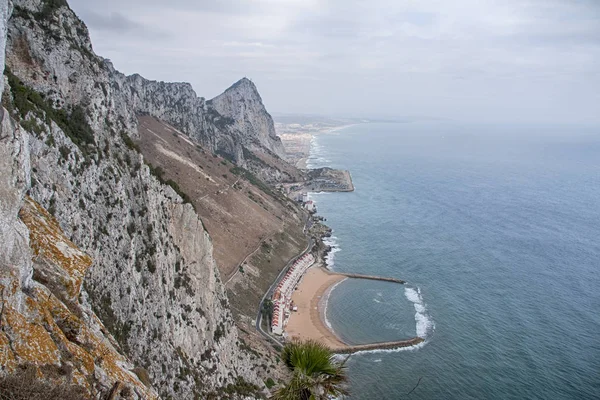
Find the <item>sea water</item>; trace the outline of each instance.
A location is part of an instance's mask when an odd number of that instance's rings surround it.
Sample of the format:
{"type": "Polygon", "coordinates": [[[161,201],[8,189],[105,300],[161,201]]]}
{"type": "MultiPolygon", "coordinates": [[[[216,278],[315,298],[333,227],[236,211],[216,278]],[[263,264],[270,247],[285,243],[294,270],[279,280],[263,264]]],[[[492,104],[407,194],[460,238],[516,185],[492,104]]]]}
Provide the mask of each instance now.
{"type": "Polygon", "coordinates": [[[408,281],[407,285],[352,279],[344,281],[331,292],[326,311],[327,322],[346,342],[355,344],[404,339],[419,335],[426,339],[424,344],[404,350],[362,352],[348,359],[351,399],[600,399],[600,129],[592,127],[470,125],[438,122],[434,123],[365,124],[314,137],[309,165],[350,169],[357,190],[352,193],[312,194],[319,212],[334,231],[329,243],[334,249],[327,260],[334,270],[395,277],[408,281]]]}

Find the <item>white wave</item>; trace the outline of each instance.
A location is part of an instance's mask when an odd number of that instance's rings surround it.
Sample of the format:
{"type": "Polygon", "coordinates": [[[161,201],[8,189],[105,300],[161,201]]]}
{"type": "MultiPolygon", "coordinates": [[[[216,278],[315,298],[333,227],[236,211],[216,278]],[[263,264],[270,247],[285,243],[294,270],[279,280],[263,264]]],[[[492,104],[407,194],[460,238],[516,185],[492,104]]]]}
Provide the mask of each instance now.
{"type": "Polygon", "coordinates": [[[338,282],[329,289],[326,295],[323,306],[323,314],[325,322],[325,323],[330,330],[330,331],[335,333],[335,332],[327,316],[327,310],[329,301],[331,294],[335,289],[338,285],[345,281],[348,278],[345,278],[338,282]]]}
{"type": "Polygon", "coordinates": [[[333,359],[336,361],[344,361],[348,356],[349,355],[343,354],[333,354],[333,359]]]}
{"type": "Polygon", "coordinates": [[[334,247],[336,247],[338,243],[337,244],[338,237],[333,235],[324,238],[323,241],[325,244],[334,247]]]}
{"type": "Polygon", "coordinates": [[[326,192],[321,191],[317,192],[307,192],[307,196],[308,200],[312,200],[318,206],[319,198],[323,196],[328,196],[332,194],[331,192],[326,192]]]}
{"type": "Polygon", "coordinates": [[[310,152],[306,164],[307,168],[311,169],[323,167],[327,166],[332,162],[328,157],[329,155],[327,150],[325,147],[318,143],[316,136],[312,136],[310,147],[310,152]]]}
{"type": "Polygon", "coordinates": [[[381,303],[381,301],[379,299],[375,298],[373,298],[373,301],[377,303],[381,303]]]}
{"type": "Polygon", "coordinates": [[[415,351],[420,349],[424,347],[427,343],[427,341],[418,344],[406,347],[397,348],[393,349],[384,349],[368,350],[364,350],[353,353],[352,355],[367,354],[391,353],[394,353],[406,351],[415,351]]]}
{"type": "Polygon", "coordinates": [[[415,302],[414,307],[418,314],[419,313],[425,313],[426,311],[426,307],[421,304],[416,303],[415,302]]]}
{"type": "MultiPolygon", "coordinates": [[[[424,347],[429,341],[428,339],[435,328],[435,324],[427,312],[426,304],[423,301],[420,289],[418,288],[405,287],[405,297],[414,305],[416,313],[415,314],[416,332],[417,336],[425,339],[423,342],[410,346],[391,349],[386,349],[364,350],[353,353],[352,355],[388,353],[394,353],[408,351],[415,351],[424,347]]],[[[389,324],[385,327],[389,329],[394,328],[401,328],[395,324],[389,324]]]]}
{"type": "Polygon", "coordinates": [[[405,297],[414,304],[415,312],[416,334],[419,337],[426,339],[435,328],[435,324],[429,315],[421,294],[420,288],[405,287],[405,297]]]}
{"type": "Polygon", "coordinates": [[[331,250],[328,253],[325,259],[326,259],[326,263],[328,268],[331,269],[333,268],[335,264],[334,259],[335,261],[335,254],[341,250],[337,245],[335,246],[331,246],[331,250]]]}
{"type": "Polygon", "coordinates": [[[374,363],[378,363],[382,361],[382,359],[377,359],[373,360],[374,363]]]}
{"type": "Polygon", "coordinates": [[[414,288],[406,287],[405,290],[405,295],[408,300],[414,304],[418,304],[422,303],[422,300],[420,294],[420,289],[415,290],[414,288]]]}
{"type": "Polygon", "coordinates": [[[325,259],[327,267],[330,269],[334,266],[335,254],[341,250],[337,241],[338,238],[335,236],[329,236],[331,237],[324,238],[323,241],[324,244],[331,247],[331,249],[326,256],[325,259]]]}

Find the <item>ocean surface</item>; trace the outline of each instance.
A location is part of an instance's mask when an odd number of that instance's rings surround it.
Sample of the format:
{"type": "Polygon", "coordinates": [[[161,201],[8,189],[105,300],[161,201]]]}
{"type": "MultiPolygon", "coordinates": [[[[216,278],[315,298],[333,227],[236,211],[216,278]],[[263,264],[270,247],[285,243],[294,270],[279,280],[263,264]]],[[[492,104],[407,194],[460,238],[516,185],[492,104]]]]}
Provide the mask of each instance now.
{"type": "Polygon", "coordinates": [[[348,360],[352,399],[600,399],[600,128],[584,127],[468,125],[438,122],[432,123],[362,124],[314,137],[309,165],[350,169],[357,190],[352,193],[312,194],[319,212],[334,231],[330,242],[334,247],[329,262],[333,270],[389,276],[407,280],[409,285],[347,279],[331,292],[326,313],[329,324],[345,341],[355,344],[402,339],[419,335],[426,338],[426,343],[410,349],[359,353],[348,360]]]}

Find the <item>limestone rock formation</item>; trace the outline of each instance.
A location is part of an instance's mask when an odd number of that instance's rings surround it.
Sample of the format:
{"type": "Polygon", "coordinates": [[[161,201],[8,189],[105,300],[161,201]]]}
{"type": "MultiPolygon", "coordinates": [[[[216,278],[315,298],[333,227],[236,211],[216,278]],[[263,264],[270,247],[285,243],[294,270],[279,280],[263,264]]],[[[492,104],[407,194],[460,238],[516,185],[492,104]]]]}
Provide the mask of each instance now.
{"type": "Polygon", "coordinates": [[[223,93],[213,99],[208,101],[208,106],[213,108],[222,116],[230,121],[232,130],[237,133],[242,137],[251,138],[254,142],[247,143],[253,148],[263,146],[283,159],[285,153],[282,142],[276,134],[273,120],[270,114],[266,110],[256,87],[253,82],[246,78],[242,78],[223,93]]]}
{"type": "Polygon", "coordinates": [[[246,159],[244,155],[243,147],[253,150],[262,149],[272,152],[281,158],[284,154],[283,145],[275,133],[273,120],[264,107],[255,85],[245,78],[239,81],[216,98],[207,101],[203,98],[197,96],[189,83],[170,83],[150,81],[137,74],[126,77],[111,68],[111,75],[121,91],[125,91],[125,98],[137,113],[151,115],[174,126],[210,150],[220,152],[243,164],[246,159]]]}
{"type": "Polygon", "coordinates": [[[56,220],[34,200],[26,196],[31,177],[29,135],[11,118],[6,110],[0,108],[0,242],[2,246],[0,254],[0,375],[11,374],[24,367],[36,367],[35,374],[50,380],[54,384],[75,385],[82,397],[108,393],[118,381],[118,395],[127,393],[130,398],[141,399],[157,398],[157,393],[142,383],[134,372],[134,366],[118,351],[118,347],[94,313],[81,290],[84,275],[93,260],[65,237],[56,220]]]}
{"type": "MultiPolygon", "coordinates": [[[[175,190],[154,177],[130,138],[137,134],[137,113],[147,112],[172,123],[203,143],[211,143],[211,149],[244,155],[243,146],[253,144],[276,153],[278,144],[269,133],[257,135],[249,130],[236,134],[238,128],[252,126],[260,130],[269,124],[265,115],[240,121],[221,115],[194,94],[189,85],[151,82],[137,76],[125,77],[104,60],[94,55],[86,28],[63,0],[14,0],[14,12],[8,23],[6,85],[2,102],[7,109],[2,118],[0,194],[2,284],[7,292],[2,304],[12,311],[1,319],[3,329],[9,329],[17,318],[28,322],[21,335],[38,332],[47,348],[37,348],[39,357],[30,359],[26,352],[12,351],[15,362],[62,365],[72,356],[73,382],[89,388],[103,389],[118,380],[129,385],[139,398],[185,398],[257,397],[265,387],[256,374],[249,354],[240,344],[221,280],[213,258],[211,241],[195,211],[175,190]],[[140,371],[146,387],[131,371],[140,371]],[[93,382],[83,382],[91,374],[95,377],[93,382]],[[21,219],[15,218],[22,206],[21,219]]],[[[6,332],[0,337],[1,357],[10,357],[9,342],[22,333],[6,332]]]]}

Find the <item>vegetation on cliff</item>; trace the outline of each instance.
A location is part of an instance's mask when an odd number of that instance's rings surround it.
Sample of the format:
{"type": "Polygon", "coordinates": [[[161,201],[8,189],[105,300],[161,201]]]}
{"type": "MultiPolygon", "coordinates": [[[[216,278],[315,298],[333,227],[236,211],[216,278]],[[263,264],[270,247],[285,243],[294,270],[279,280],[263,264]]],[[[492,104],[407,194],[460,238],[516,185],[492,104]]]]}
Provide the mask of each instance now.
{"type": "Polygon", "coordinates": [[[330,349],[320,342],[312,340],[296,341],[286,344],[282,351],[282,359],[293,375],[287,384],[278,390],[273,397],[274,400],[325,400],[349,394],[344,386],[347,380],[346,373],[345,361],[338,361],[330,349]]]}
{"type": "Polygon", "coordinates": [[[4,71],[4,73],[8,79],[12,97],[12,103],[6,98],[3,104],[12,111],[11,116],[19,120],[24,129],[30,132],[37,133],[43,128],[37,123],[36,118],[48,124],[55,122],[80,149],[84,154],[88,154],[94,151],[96,145],[93,131],[87,120],[85,111],[81,105],[75,105],[69,114],[65,109],[56,109],[45,99],[43,95],[24,84],[17,76],[12,73],[11,69],[7,66],[4,71]]]}

